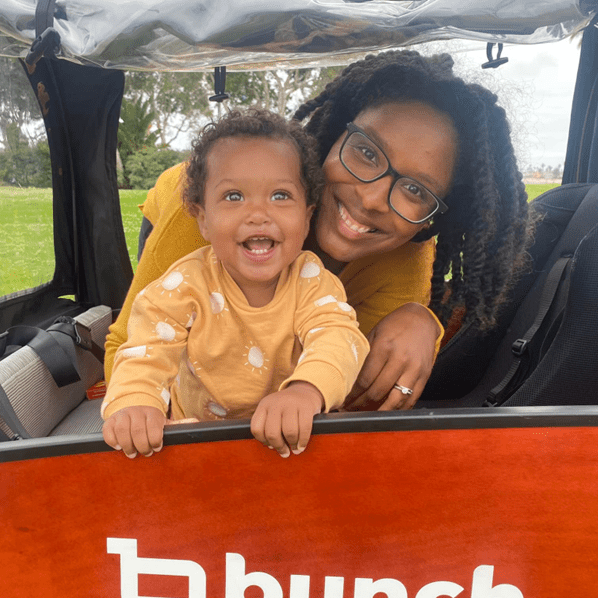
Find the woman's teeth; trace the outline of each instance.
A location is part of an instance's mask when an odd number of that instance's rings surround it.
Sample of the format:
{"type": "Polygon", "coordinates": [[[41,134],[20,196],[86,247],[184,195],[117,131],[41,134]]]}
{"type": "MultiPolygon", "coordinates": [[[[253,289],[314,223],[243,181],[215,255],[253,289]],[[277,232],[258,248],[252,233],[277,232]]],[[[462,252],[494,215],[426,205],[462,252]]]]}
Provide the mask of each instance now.
{"type": "Polygon", "coordinates": [[[356,232],[362,233],[372,232],[377,229],[374,229],[360,225],[352,219],[342,205],[338,202],[338,208],[340,216],[343,222],[347,227],[356,232]]]}

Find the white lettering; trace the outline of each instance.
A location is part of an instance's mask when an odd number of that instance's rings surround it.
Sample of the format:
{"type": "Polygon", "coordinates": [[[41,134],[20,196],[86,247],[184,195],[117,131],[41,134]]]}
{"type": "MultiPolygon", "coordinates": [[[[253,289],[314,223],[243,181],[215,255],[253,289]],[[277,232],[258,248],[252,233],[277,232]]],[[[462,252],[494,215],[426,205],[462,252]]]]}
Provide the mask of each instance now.
{"type": "Polygon", "coordinates": [[[206,598],[206,574],[202,567],[193,561],[149,558],[137,558],[137,539],[107,538],[107,553],[112,554],[120,554],[121,582],[121,598],[140,598],[138,588],[138,578],[139,574],[189,577],[189,598],[206,598]]]}
{"type": "Polygon", "coordinates": [[[399,580],[385,578],[374,582],[373,579],[361,578],[355,578],[355,589],[354,598],[374,598],[375,595],[382,592],[386,594],[387,598],[408,598],[407,591],[404,585],[399,580]]]}
{"type": "MultiPolygon", "coordinates": [[[[155,598],[139,596],[139,575],[156,575],[186,577],[189,582],[189,598],[206,598],[206,574],[203,568],[195,561],[154,558],[138,558],[137,553],[137,540],[124,538],[107,538],[107,553],[120,555],[121,598],[155,598]]],[[[262,590],[263,598],[283,598],[282,587],[276,578],[268,573],[257,571],[246,573],[246,562],[242,555],[235,553],[226,553],[225,588],[225,598],[244,598],[246,589],[253,586],[262,590]]],[[[515,586],[508,584],[493,585],[494,566],[482,565],[474,569],[471,593],[471,598],[524,598],[522,592],[515,586]]],[[[355,578],[354,598],[374,598],[382,593],[388,598],[408,598],[407,588],[397,579],[385,578],[375,581],[370,578],[355,578]]],[[[414,598],[457,598],[464,590],[463,586],[447,581],[436,581],[423,586],[414,598]]],[[[310,575],[290,575],[290,598],[310,598],[310,575]]],[[[343,598],[345,577],[326,576],[324,580],[324,598],[343,598]]]]}
{"type": "Polygon", "coordinates": [[[244,594],[246,589],[251,586],[258,586],[263,592],[263,598],[283,598],[282,588],[275,578],[268,574],[260,572],[253,572],[245,575],[245,560],[240,554],[232,553],[226,553],[226,598],[244,598],[244,594]]]}
{"type": "Polygon", "coordinates": [[[290,598],[309,598],[310,576],[300,575],[290,575],[290,598]]]}
{"type": "MultiPolygon", "coordinates": [[[[310,588],[310,576],[300,575],[290,575],[290,591],[289,598],[310,598],[309,590],[310,588]]],[[[343,598],[344,581],[344,577],[329,577],[325,577],[324,598],[343,598]]]]}
{"type": "Polygon", "coordinates": [[[330,577],[326,576],[325,579],[324,598],[343,598],[344,582],[344,577],[330,577]]]}
{"type": "Polygon", "coordinates": [[[446,581],[438,581],[426,585],[420,589],[415,598],[438,598],[447,596],[454,598],[460,594],[464,589],[463,587],[455,583],[446,581]]]}
{"type": "Polygon", "coordinates": [[[522,592],[514,586],[509,584],[501,584],[493,587],[493,576],[494,566],[483,565],[476,568],[473,575],[471,598],[524,598],[522,592]]]}

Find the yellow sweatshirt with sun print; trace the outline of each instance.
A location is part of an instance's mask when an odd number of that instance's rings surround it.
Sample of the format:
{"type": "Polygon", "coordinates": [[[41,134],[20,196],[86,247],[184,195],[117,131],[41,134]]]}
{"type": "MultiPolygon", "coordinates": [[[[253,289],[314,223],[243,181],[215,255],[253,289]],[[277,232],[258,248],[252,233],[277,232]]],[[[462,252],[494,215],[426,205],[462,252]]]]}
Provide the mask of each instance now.
{"type": "Polygon", "coordinates": [[[160,278],[141,291],[134,301],[128,326],[128,340],[117,350],[112,377],[101,409],[104,419],[126,406],[155,406],[174,419],[195,418],[202,420],[250,417],[263,397],[287,386],[291,381],[307,381],[317,387],[324,397],[326,411],[340,407],[352,387],[369,349],[368,341],[359,331],[353,308],[348,305],[343,286],[335,276],[325,269],[316,255],[304,251],[280,277],[274,297],[265,307],[251,307],[240,289],[224,268],[210,246],[195,251],[177,262],[160,278]]]}

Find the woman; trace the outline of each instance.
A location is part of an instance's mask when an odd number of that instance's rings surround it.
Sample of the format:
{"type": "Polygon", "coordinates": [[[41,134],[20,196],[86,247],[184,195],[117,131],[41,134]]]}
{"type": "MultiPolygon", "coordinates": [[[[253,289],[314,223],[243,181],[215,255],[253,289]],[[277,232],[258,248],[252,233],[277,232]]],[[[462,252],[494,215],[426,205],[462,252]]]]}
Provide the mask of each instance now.
{"type": "MultiPolygon", "coordinates": [[[[300,107],[294,117],[301,122],[309,117],[306,129],[318,139],[326,182],[321,208],[314,217],[305,248],[314,251],[345,285],[349,302],[356,310],[361,329],[370,339],[371,350],[346,405],[350,408],[409,409],[415,404],[428,380],[445,324],[456,307],[464,308],[464,319],[484,328],[492,327],[497,313],[524,262],[529,222],[525,188],[516,162],[504,110],[496,104],[496,96],[480,86],[466,83],[452,73],[453,60],[447,55],[425,58],[413,51],[393,51],[366,58],[349,66],[317,97],[300,107]]],[[[181,199],[184,182],[184,165],[179,165],[162,174],[143,208],[144,216],[154,225],[120,315],[106,342],[106,376],[109,380],[115,350],[126,338],[126,326],[134,296],[177,259],[204,244],[194,220],[185,214],[181,199]]]]}

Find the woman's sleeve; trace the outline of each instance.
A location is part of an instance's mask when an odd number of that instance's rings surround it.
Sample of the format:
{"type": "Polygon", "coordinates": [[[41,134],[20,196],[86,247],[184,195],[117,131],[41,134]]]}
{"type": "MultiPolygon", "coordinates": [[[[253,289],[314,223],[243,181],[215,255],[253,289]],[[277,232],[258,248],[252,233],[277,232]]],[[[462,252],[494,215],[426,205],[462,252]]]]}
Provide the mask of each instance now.
{"type": "Polygon", "coordinates": [[[207,243],[200,235],[196,220],[186,213],[182,201],[182,195],[184,180],[185,164],[183,163],[169,169],[159,177],[154,188],[148,194],[148,208],[143,210],[145,216],[151,220],[150,216],[157,219],[153,224],[154,228],[148,238],[134,277],[118,317],[110,329],[105,346],[106,351],[104,369],[106,382],[110,381],[116,349],[127,340],[127,326],[133,302],[138,293],[161,275],[177,260],[207,243]]]}
{"type": "Polygon", "coordinates": [[[372,256],[349,264],[340,276],[346,290],[349,303],[355,308],[361,331],[367,335],[381,319],[406,303],[416,303],[422,305],[430,314],[439,327],[440,332],[436,344],[436,351],[438,351],[444,330],[436,315],[427,307],[430,301],[432,269],[435,256],[435,243],[433,239],[422,243],[408,243],[389,253],[372,256]]]}

